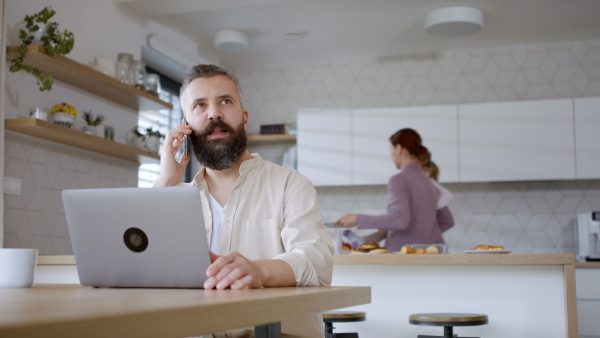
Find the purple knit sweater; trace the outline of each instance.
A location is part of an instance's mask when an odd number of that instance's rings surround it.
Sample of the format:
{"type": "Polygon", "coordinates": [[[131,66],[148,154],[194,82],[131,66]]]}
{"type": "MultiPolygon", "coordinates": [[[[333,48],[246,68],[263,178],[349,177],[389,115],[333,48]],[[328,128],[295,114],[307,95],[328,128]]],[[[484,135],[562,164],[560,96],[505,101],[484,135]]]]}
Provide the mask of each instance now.
{"type": "Polygon", "coordinates": [[[444,244],[442,233],[454,225],[454,219],[448,207],[437,210],[437,202],[440,194],[429,178],[424,172],[418,162],[411,162],[403,167],[401,172],[391,177],[388,186],[388,199],[387,214],[378,216],[357,215],[357,229],[379,229],[388,230],[386,241],[386,247],[390,252],[399,251],[404,244],[444,244]]]}

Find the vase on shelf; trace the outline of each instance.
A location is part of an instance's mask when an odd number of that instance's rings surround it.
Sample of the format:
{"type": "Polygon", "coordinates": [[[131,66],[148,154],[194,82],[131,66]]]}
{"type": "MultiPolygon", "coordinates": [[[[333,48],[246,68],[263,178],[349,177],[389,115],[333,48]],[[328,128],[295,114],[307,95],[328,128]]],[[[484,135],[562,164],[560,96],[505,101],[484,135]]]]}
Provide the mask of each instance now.
{"type": "Polygon", "coordinates": [[[97,127],[95,126],[85,125],[83,131],[86,133],[92,135],[97,136],[97,127]]]}
{"type": "Polygon", "coordinates": [[[71,129],[75,120],[76,116],[59,111],[57,111],[52,114],[52,118],[54,123],[71,129]]]}
{"type": "Polygon", "coordinates": [[[148,152],[158,154],[158,153],[160,146],[161,138],[154,136],[150,136],[146,135],[145,138],[145,148],[148,152]]]}

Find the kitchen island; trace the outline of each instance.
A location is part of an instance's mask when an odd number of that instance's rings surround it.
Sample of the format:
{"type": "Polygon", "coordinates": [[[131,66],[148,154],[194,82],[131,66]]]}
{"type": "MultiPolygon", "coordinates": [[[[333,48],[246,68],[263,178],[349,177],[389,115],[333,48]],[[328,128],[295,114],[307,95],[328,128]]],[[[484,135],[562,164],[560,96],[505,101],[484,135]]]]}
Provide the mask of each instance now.
{"type": "Polygon", "coordinates": [[[333,285],[359,286],[368,284],[372,289],[372,300],[370,304],[349,308],[367,313],[367,321],[356,323],[336,323],[337,332],[358,332],[361,338],[387,337],[412,338],[418,334],[431,335],[443,335],[443,327],[416,326],[408,324],[408,316],[413,313],[434,312],[459,312],[488,314],[489,325],[466,327],[456,327],[454,332],[461,336],[476,336],[490,338],[519,337],[578,337],[575,283],[575,263],[573,254],[442,254],[438,255],[394,254],[352,254],[347,255],[336,255],[334,259],[333,285]]]}

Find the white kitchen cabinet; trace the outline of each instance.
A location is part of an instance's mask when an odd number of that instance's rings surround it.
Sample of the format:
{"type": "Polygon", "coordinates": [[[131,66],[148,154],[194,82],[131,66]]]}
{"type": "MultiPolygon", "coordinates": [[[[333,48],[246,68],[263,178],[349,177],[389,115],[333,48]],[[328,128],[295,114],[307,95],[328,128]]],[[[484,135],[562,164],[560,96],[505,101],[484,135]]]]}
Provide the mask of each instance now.
{"type": "Polygon", "coordinates": [[[351,116],[350,111],[316,110],[300,110],[297,119],[298,132],[297,139],[298,154],[297,155],[298,171],[308,177],[315,186],[348,186],[352,184],[351,179],[351,116]]]}
{"type": "Polygon", "coordinates": [[[563,179],[575,179],[575,170],[573,104],[573,99],[553,99],[555,100],[490,103],[459,105],[460,182],[497,181],[527,181],[563,179]]]}
{"type": "Polygon", "coordinates": [[[600,178],[600,148],[598,145],[600,142],[599,134],[600,136],[600,98],[579,98],[574,100],[575,137],[576,171],[576,177],[579,179],[595,179],[600,178]]]}
{"type": "Polygon", "coordinates": [[[440,167],[440,182],[458,182],[459,178],[458,151],[458,129],[457,106],[453,105],[446,106],[433,106],[375,109],[353,110],[352,115],[352,185],[372,185],[387,184],[390,177],[399,172],[391,158],[391,145],[388,138],[398,130],[405,128],[411,128],[417,131],[422,137],[423,145],[427,147],[432,154],[433,161],[440,167]]]}
{"type": "MultiPolygon", "coordinates": [[[[578,267],[576,270],[577,309],[578,314],[579,338],[596,337],[600,338],[600,323],[598,320],[598,315],[600,312],[600,268],[582,268],[578,267]]],[[[584,267],[587,263],[581,263],[584,267]]]]}

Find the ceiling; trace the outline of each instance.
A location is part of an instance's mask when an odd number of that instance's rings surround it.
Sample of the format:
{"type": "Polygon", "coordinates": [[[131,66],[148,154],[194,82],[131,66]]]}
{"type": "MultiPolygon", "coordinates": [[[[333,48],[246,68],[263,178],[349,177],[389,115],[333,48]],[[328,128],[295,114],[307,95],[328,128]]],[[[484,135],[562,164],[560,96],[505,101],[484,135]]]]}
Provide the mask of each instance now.
{"type": "Polygon", "coordinates": [[[409,55],[438,53],[445,50],[557,42],[600,38],[600,0],[218,0],[120,0],[128,9],[173,29],[197,42],[200,54],[218,56],[222,65],[229,67],[359,58],[392,58],[409,55]],[[485,23],[481,32],[459,37],[445,37],[433,36],[425,32],[423,26],[423,17],[429,10],[450,5],[464,5],[476,7],[484,12],[485,23]],[[226,52],[215,49],[212,45],[214,32],[222,29],[238,29],[246,31],[250,37],[250,48],[240,52],[226,52]],[[297,31],[303,34],[302,38],[291,39],[284,36],[287,31],[297,31]]]}

